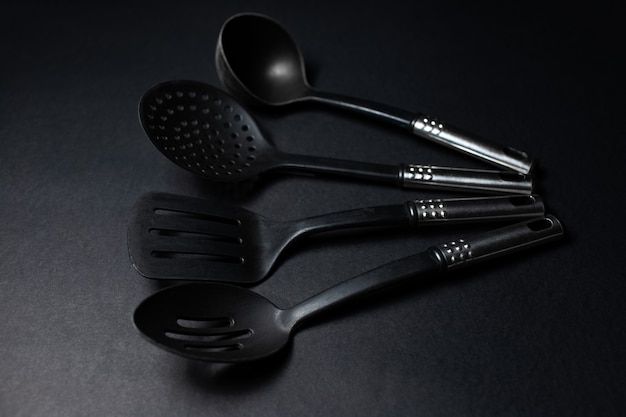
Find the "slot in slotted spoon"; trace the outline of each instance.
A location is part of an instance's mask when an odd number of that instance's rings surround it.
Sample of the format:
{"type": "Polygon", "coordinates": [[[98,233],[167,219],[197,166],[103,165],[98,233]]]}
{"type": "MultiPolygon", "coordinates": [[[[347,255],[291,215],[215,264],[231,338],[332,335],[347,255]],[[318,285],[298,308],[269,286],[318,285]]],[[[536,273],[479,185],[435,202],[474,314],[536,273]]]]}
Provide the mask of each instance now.
{"type": "Polygon", "coordinates": [[[453,168],[411,164],[395,166],[281,152],[271,145],[247,111],[233,98],[225,92],[205,83],[194,81],[169,81],[154,86],[145,93],[140,101],[139,112],[141,123],[148,137],[160,152],[180,167],[210,180],[236,182],[250,179],[269,171],[325,174],[410,188],[420,187],[462,190],[477,190],[490,193],[513,194],[529,194],[532,190],[532,177],[526,174],[504,171],[453,168]]]}
{"type": "Polygon", "coordinates": [[[133,265],[144,276],[157,279],[222,281],[231,283],[252,284],[262,279],[268,274],[283,251],[296,241],[310,235],[327,231],[346,229],[391,227],[413,229],[428,225],[502,221],[536,217],[545,213],[541,197],[537,195],[520,195],[408,201],[402,204],[361,208],[290,221],[273,221],[243,208],[212,201],[165,193],[146,193],[138,199],[132,210],[128,233],[128,246],[133,265]]]}
{"type": "Polygon", "coordinates": [[[166,288],[146,298],[135,311],[133,318],[136,327],[148,340],[169,351],[189,358],[217,362],[240,362],[260,359],[280,351],[289,341],[294,329],[320,313],[386,287],[441,272],[445,272],[470,264],[558,239],[563,233],[562,225],[552,215],[504,227],[472,238],[457,240],[432,247],[421,253],[397,260],[343,282],[289,308],[281,309],[262,296],[245,288],[221,283],[187,283],[166,288]]]}

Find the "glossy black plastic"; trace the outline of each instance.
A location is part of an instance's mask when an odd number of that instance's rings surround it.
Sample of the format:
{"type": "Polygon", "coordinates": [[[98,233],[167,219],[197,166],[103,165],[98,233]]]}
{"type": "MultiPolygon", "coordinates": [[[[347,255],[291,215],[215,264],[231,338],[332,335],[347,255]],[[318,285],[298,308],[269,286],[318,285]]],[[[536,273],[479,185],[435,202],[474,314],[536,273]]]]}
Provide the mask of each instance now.
{"type": "Polygon", "coordinates": [[[282,309],[260,295],[247,289],[223,283],[198,283],[182,284],[164,289],[150,296],[139,305],[134,314],[134,324],[150,341],[172,352],[189,358],[218,362],[240,362],[256,360],[274,354],[287,344],[294,329],[320,313],[386,287],[448,270],[450,265],[463,266],[552,241],[561,237],[564,231],[558,220],[552,216],[525,221],[471,238],[461,239],[432,247],[421,253],[400,259],[364,273],[324,291],[290,308],[282,309]],[[456,256],[447,253],[449,248],[456,256]]]}
{"type": "Polygon", "coordinates": [[[240,98],[252,103],[270,106],[281,106],[303,101],[312,101],[366,115],[401,127],[416,135],[472,156],[505,169],[528,174],[533,166],[533,159],[523,151],[491,142],[421,113],[410,112],[371,101],[320,91],[311,87],[306,78],[304,60],[297,45],[285,28],[270,17],[254,13],[243,13],[231,17],[223,25],[217,42],[215,58],[219,77],[225,88],[240,98]]]}
{"type": "Polygon", "coordinates": [[[133,207],[128,232],[128,248],[133,265],[144,276],[157,279],[218,281],[251,285],[267,276],[285,249],[296,241],[321,232],[362,228],[399,228],[414,229],[422,226],[479,222],[512,221],[540,216],[545,212],[543,202],[540,196],[508,196],[408,201],[402,204],[361,208],[290,221],[273,221],[243,208],[218,202],[165,193],[146,193],[139,198],[133,207]]]}
{"type": "Polygon", "coordinates": [[[249,179],[270,171],[325,174],[394,185],[400,187],[435,187],[459,190],[479,190],[487,192],[529,194],[532,189],[532,177],[528,175],[496,171],[423,166],[401,165],[396,166],[285,153],[275,149],[265,137],[251,116],[236,100],[223,91],[202,82],[178,80],[161,83],[148,90],[140,101],[139,114],[142,125],[148,137],[160,152],[182,168],[214,181],[240,181],[249,179]],[[423,170],[425,175],[413,175],[415,170],[423,170]]]}

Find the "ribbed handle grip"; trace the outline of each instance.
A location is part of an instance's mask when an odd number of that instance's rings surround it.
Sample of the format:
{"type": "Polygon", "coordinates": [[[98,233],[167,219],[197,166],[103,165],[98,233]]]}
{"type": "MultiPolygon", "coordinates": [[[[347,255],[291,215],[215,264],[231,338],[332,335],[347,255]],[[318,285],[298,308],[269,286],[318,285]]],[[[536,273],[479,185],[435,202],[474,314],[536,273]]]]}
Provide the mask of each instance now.
{"type": "Polygon", "coordinates": [[[533,188],[532,177],[528,174],[512,172],[444,167],[411,164],[401,166],[400,177],[401,186],[407,188],[430,188],[455,189],[469,191],[479,190],[491,193],[512,194],[530,194],[533,188]]]}
{"type": "Polygon", "coordinates": [[[484,139],[468,134],[457,128],[445,124],[441,121],[419,113],[412,122],[413,133],[417,135],[484,160],[500,167],[525,174],[529,173],[531,169],[533,161],[525,152],[509,147],[504,147],[491,143],[484,139]]]}
{"type": "Polygon", "coordinates": [[[432,252],[447,270],[489,259],[557,239],[563,235],[563,227],[556,217],[549,215],[540,218],[534,219],[508,226],[467,239],[459,239],[432,247],[432,252]]]}
{"type": "Polygon", "coordinates": [[[417,200],[408,202],[409,210],[412,219],[417,226],[435,225],[449,223],[480,222],[498,220],[513,220],[521,218],[532,218],[544,215],[544,206],[542,198],[538,195],[518,195],[448,199],[439,199],[417,200]]]}

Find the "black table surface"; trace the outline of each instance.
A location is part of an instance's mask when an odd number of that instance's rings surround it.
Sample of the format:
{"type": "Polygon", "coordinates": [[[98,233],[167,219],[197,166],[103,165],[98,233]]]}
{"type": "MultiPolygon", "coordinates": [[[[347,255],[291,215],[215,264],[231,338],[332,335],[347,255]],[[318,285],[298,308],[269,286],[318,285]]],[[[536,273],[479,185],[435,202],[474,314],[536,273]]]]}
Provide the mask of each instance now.
{"type": "MultiPolygon", "coordinates": [[[[626,383],[625,290],[624,144],[621,22],[616,12],[596,3],[564,6],[477,4],[473,2],[270,2],[232,1],[119,3],[65,2],[57,5],[17,2],[0,6],[0,337],[0,416],[236,416],[247,415],[488,416],[625,415],[623,390],[626,383]],[[224,186],[197,178],[164,158],[146,137],[136,115],[139,98],[149,87],[164,80],[193,79],[220,86],[214,63],[215,45],[221,24],[230,16],[247,10],[271,15],[286,27],[302,49],[311,83],[321,90],[342,93],[432,115],[497,142],[525,150],[537,158],[536,189],[567,230],[565,240],[476,267],[437,282],[411,285],[338,311],[298,331],[288,348],[274,358],[250,364],[230,365],[190,361],[147,343],[132,324],[133,309],[145,298],[166,284],[140,276],[129,262],[126,239],[130,209],[141,193],[159,191],[223,201],[253,210],[275,220],[288,220],[342,210],[421,199],[462,196],[452,192],[399,189],[360,181],[270,174],[251,184],[224,186]]],[[[481,162],[409,135],[392,126],[311,104],[281,111],[248,108],[279,150],[382,163],[417,163],[487,169],[481,162]]],[[[285,308],[338,282],[431,245],[491,227],[481,226],[433,229],[418,233],[380,231],[315,239],[285,254],[268,279],[252,288],[285,308]]]]}

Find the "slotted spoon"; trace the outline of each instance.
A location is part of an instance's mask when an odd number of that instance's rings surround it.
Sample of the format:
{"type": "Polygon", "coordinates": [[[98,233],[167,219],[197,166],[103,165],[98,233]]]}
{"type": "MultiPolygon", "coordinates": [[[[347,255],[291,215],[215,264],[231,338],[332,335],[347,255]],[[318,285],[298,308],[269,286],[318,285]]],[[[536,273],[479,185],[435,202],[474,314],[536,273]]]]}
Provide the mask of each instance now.
{"type": "Polygon", "coordinates": [[[140,101],[139,112],[141,123],[148,137],[163,154],[182,168],[214,181],[241,181],[255,177],[262,173],[277,170],[295,173],[311,173],[328,174],[395,185],[402,187],[433,187],[462,190],[479,190],[487,192],[510,194],[529,194],[532,189],[532,177],[521,173],[437,167],[420,165],[408,165],[394,166],[284,153],[277,150],[265,139],[255,122],[242,106],[226,93],[205,83],[193,81],[169,81],[157,85],[147,91],[140,101]]]}
{"type": "Polygon", "coordinates": [[[307,81],[302,55],[297,45],[285,28],[267,16],[254,13],[243,13],[230,17],[221,28],[216,48],[215,59],[219,77],[226,89],[237,96],[253,103],[269,106],[281,106],[303,101],[311,101],[363,114],[401,127],[416,135],[501,167],[523,173],[531,172],[532,160],[526,153],[516,149],[495,144],[421,113],[417,114],[369,101],[316,90],[307,81]]]}
{"type": "Polygon", "coordinates": [[[169,351],[189,358],[218,362],[239,362],[256,360],[276,353],[288,343],[294,329],[320,313],[359,297],[399,283],[439,272],[452,270],[458,267],[557,239],[564,233],[557,219],[551,216],[527,221],[468,239],[462,239],[432,247],[421,253],[392,262],[343,282],[287,309],[278,308],[269,300],[256,293],[241,287],[219,283],[193,283],[169,287],[150,296],[139,305],[133,317],[136,328],[152,342],[169,351]]]}
{"type": "Polygon", "coordinates": [[[544,214],[544,204],[538,195],[407,201],[402,204],[355,209],[285,222],[273,221],[243,208],[212,201],[165,193],[146,193],[139,198],[133,208],[128,233],[128,247],[133,266],[144,276],[157,279],[222,281],[241,284],[253,284],[266,276],[285,249],[296,241],[316,233],[342,229],[396,227],[414,229],[429,225],[500,221],[537,217],[544,214]]]}

